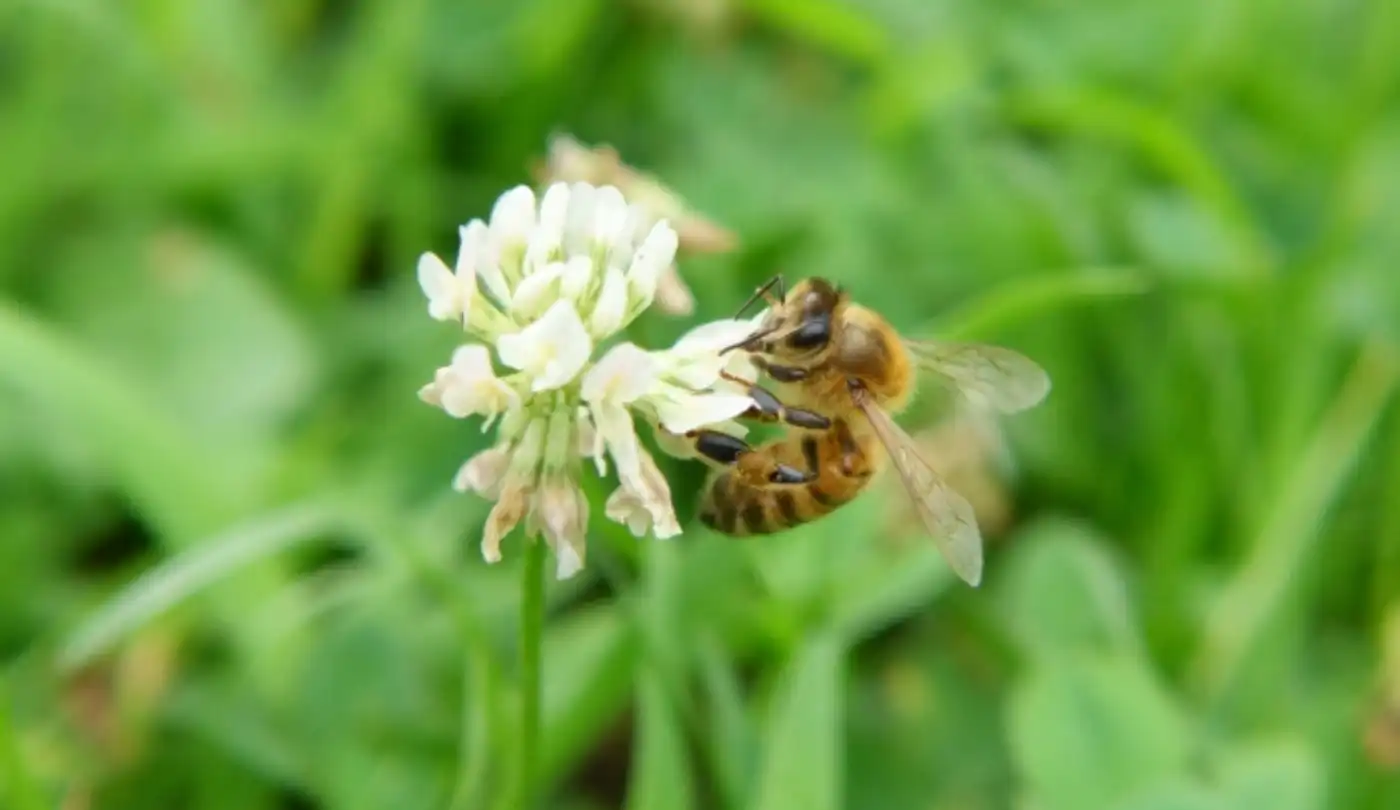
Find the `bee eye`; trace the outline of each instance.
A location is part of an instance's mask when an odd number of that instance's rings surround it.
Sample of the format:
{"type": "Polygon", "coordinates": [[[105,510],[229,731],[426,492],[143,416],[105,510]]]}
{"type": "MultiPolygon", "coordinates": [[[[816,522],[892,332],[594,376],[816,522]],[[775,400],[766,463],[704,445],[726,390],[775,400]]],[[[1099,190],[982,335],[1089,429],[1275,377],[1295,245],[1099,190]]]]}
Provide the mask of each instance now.
{"type": "Polygon", "coordinates": [[[798,349],[810,349],[822,346],[830,339],[830,320],[828,315],[811,318],[805,322],[787,338],[787,342],[790,347],[798,349]]]}

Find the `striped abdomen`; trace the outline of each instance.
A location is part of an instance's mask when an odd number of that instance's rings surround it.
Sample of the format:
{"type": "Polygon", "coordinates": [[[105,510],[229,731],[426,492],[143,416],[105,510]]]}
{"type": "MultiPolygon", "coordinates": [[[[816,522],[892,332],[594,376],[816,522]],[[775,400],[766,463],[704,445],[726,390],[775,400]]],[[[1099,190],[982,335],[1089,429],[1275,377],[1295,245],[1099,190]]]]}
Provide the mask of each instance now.
{"type": "Polygon", "coordinates": [[[723,469],[710,481],[700,508],[700,520],[713,529],[734,536],[770,534],[818,519],[855,498],[870,480],[871,469],[865,454],[849,440],[842,442],[836,430],[822,434],[794,432],[783,439],[760,446],[753,452],[798,469],[819,471],[815,480],[801,484],[777,484],[763,480],[751,482],[736,468],[723,469]]]}

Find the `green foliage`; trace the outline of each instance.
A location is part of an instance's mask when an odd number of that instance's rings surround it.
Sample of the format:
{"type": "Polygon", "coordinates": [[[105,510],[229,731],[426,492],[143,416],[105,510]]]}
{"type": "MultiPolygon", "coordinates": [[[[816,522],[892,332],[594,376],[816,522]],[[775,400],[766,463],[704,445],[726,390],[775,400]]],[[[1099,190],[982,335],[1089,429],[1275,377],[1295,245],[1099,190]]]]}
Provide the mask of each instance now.
{"type": "MultiPolygon", "coordinates": [[[[576,580],[547,587],[538,808],[1201,810],[1400,806],[1397,778],[1360,736],[1400,673],[1382,666],[1381,618],[1400,603],[1400,331],[1400,59],[1400,4],[1384,0],[981,2],[974,0],[595,0],[330,2],[19,0],[0,7],[0,705],[0,807],[509,809],[522,771],[519,542],[489,568],[476,550],[486,504],[447,485],[485,436],[419,403],[413,394],[454,347],[451,331],[427,318],[412,269],[421,250],[452,253],[456,227],[520,181],[554,130],[608,143],[741,238],[737,252],[682,261],[698,303],[692,320],[646,314],[630,338],[660,346],[699,320],[725,316],[771,272],[830,275],[911,334],[994,341],[1025,351],[1049,369],[1055,388],[1042,408],[1004,421],[1001,439],[952,474],[991,526],[985,586],[960,586],[884,484],[826,520],[766,539],[732,542],[692,523],[678,541],[642,544],[601,515],[608,484],[593,488],[588,569],[576,580]]],[[[665,468],[687,520],[705,473],[679,461],[665,468]]],[[[916,433],[935,415],[925,401],[904,419],[916,433]]]]}

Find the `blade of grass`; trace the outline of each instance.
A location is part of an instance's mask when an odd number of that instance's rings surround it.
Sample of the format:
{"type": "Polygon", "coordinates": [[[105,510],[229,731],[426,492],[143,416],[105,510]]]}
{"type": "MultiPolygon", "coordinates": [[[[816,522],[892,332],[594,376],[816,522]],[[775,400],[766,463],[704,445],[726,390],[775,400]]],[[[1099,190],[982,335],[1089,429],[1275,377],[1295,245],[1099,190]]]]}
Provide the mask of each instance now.
{"type": "Polygon", "coordinates": [[[732,665],[718,639],[711,637],[702,642],[699,655],[702,682],[708,697],[706,727],[700,733],[700,739],[707,741],[722,808],[740,808],[752,775],[757,741],[752,723],[743,703],[742,690],[732,665]]]}
{"type": "Polygon", "coordinates": [[[883,63],[890,51],[889,40],[884,30],[855,6],[831,0],[743,0],[742,5],[754,17],[780,30],[836,55],[867,66],[883,63]]]}
{"type": "Polygon", "coordinates": [[[691,758],[682,731],[682,723],[673,710],[661,675],[654,667],[643,671],[638,688],[638,725],[626,803],[627,810],[688,810],[695,806],[693,780],[689,765],[691,758]]]}
{"type": "Polygon", "coordinates": [[[941,318],[937,332],[943,340],[966,340],[993,333],[1035,316],[1098,299],[1124,297],[1143,294],[1150,288],[1146,280],[1133,271],[1104,270],[1036,276],[1004,284],[941,318]]]}
{"type": "Polygon", "coordinates": [[[1386,461],[1383,468],[1390,486],[1380,488],[1389,494],[1390,500],[1383,504],[1377,517],[1375,534],[1377,545],[1374,551],[1371,581],[1371,612],[1378,622],[1384,622],[1393,601],[1400,597],[1400,420],[1392,415],[1390,432],[1380,441],[1386,461]]]}
{"type": "Polygon", "coordinates": [[[356,30],[358,47],[348,48],[335,74],[339,82],[324,109],[324,137],[317,141],[307,161],[321,191],[308,218],[299,258],[297,281],[302,293],[315,300],[338,296],[352,282],[357,252],[361,250],[370,230],[364,226],[374,214],[378,196],[383,193],[383,177],[378,168],[385,160],[395,163],[397,172],[411,171],[400,158],[411,153],[406,146],[419,108],[411,103],[415,61],[407,56],[421,46],[425,3],[421,0],[406,1],[372,7],[356,30]]]}
{"type": "Polygon", "coordinates": [[[1391,347],[1376,340],[1365,345],[1306,448],[1295,463],[1254,539],[1250,557],[1231,580],[1207,616],[1204,635],[1192,663],[1195,689],[1210,702],[1224,697],[1266,629],[1296,586],[1300,569],[1317,548],[1326,510],[1338,495],[1366,446],[1372,431],[1400,381],[1400,364],[1391,347]]]}
{"type": "Polygon", "coordinates": [[[24,762],[20,740],[10,712],[10,698],[7,680],[0,675],[0,778],[0,797],[7,797],[2,806],[22,810],[43,810],[46,806],[40,788],[24,762]]]}
{"type": "MultiPolygon", "coordinates": [[[[487,782],[492,772],[493,752],[508,750],[513,741],[509,724],[510,711],[518,698],[505,680],[504,667],[487,630],[488,611],[497,607],[480,593],[463,588],[459,576],[424,553],[423,542],[392,509],[385,508],[371,492],[352,488],[343,500],[348,520],[373,555],[380,555],[384,564],[401,570],[432,593],[438,605],[449,613],[463,648],[464,687],[457,769],[450,799],[453,808],[486,806],[487,782]]],[[[495,776],[501,784],[510,784],[516,777],[514,769],[520,763],[506,756],[495,776]]]]}
{"type": "MultiPolygon", "coordinates": [[[[687,564],[681,547],[666,542],[645,547],[645,587],[635,588],[610,553],[622,542],[627,548],[635,545],[633,537],[617,524],[609,524],[598,531],[614,544],[590,554],[590,567],[596,567],[619,598],[614,602],[633,627],[641,650],[642,681],[668,702],[664,710],[685,734],[676,734],[677,742],[688,738],[699,751],[708,776],[719,782],[723,807],[740,807],[741,790],[733,760],[740,750],[726,734],[716,739],[714,724],[734,721],[733,703],[707,706],[707,715],[687,689],[691,657],[686,651],[691,648],[686,609],[694,603],[686,599],[684,578],[687,564]]],[[[715,675],[714,665],[721,661],[718,642],[711,639],[698,655],[703,677],[715,675]],[[716,660],[704,661],[706,651],[716,660]]],[[[712,700],[738,699],[737,694],[718,694],[710,690],[712,700]]],[[[706,677],[707,685],[715,686],[714,677],[706,677]]],[[[645,800],[637,799],[638,806],[647,806],[645,800]]],[[[651,789],[634,786],[645,793],[651,789]]]]}
{"type": "Polygon", "coordinates": [[[457,771],[450,804],[451,810],[468,810],[475,807],[487,806],[486,783],[490,766],[489,753],[492,747],[492,723],[494,699],[498,690],[496,683],[497,674],[491,659],[470,646],[465,655],[460,736],[457,771]]]}
{"type": "Polygon", "coordinates": [[[75,631],[63,646],[58,659],[61,668],[72,669],[80,667],[117,644],[120,640],[156,617],[214,584],[259,561],[280,553],[301,543],[316,539],[338,525],[336,515],[322,503],[312,502],[293,506],[235,526],[198,544],[149,571],[120,591],[75,631]]]}
{"type": "Polygon", "coordinates": [[[1240,198],[1225,175],[1198,140],[1168,110],[1107,92],[1046,93],[1033,91],[1011,99],[1005,112],[1011,120],[1027,126],[1042,127],[1078,135],[1095,135],[1130,148],[1178,182],[1205,210],[1210,211],[1229,233],[1240,268],[1249,275],[1267,276],[1273,273],[1274,261],[1269,243],[1244,200],[1240,198]]]}
{"type": "Polygon", "coordinates": [[[756,810],[836,810],[842,806],[842,685],[843,651],[835,635],[825,634],[810,640],[791,661],[774,701],[764,739],[764,762],[752,808],[756,810]]]}

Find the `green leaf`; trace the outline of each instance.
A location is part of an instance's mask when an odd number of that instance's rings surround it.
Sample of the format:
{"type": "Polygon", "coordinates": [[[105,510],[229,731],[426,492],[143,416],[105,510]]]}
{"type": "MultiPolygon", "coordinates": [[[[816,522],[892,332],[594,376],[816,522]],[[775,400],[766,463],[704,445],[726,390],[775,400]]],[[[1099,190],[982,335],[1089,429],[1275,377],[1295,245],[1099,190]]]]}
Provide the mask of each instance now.
{"type": "Polygon", "coordinates": [[[764,739],[764,762],[752,810],[836,810],[842,806],[841,776],[843,767],[842,737],[843,649],[832,635],[821,635],[809,641],[791,661],[775,695],[764,739]]]}
{"type": "Polygon", "coordinates": [[[117,484],[166,541],[179,548],[211,530],[232,515],[225,478],[219,466],[212,463],[188,431],[144,391],[110,370],[105,363],[46,323],[6,303],[0,302],[0,385],[25,393],[51,422],[49,428],[65,438],[75,435],[109,467],[117,484]]]}
{"type": "Polygon", "coordinates": [[[1313,750],[1301,740],[1280,740],[1257,744],[1232,751],[1222,764],[1220,778],[1222,792],[1229,800],[1228,807],[1246,810],[1253,808],[1269,808],[1273,810],[1319,810],[1326,806],[1324,776],[1322,766],[1313,750]]]}
{"type": "Polygon", "coordinates": [[[1017,534],[1000,583],[1005,621],[1024,654],[1034,657],[1048,657],[1088,650],[1113,650],[1136,653],[1141,651],[1122,571],[1106,550],[1102,541],[1085,527],[1065,522],[1041,522],[1017,534]]]}
{"type": "MultiPolygon", "coordinates": [[[[794,527],[762,544],[751,544],[745,549],[773,598],[802,611],[801,620],[825,618],[842,626],[843,632],[857,634],[874,628],[906,607],[900,599],[919,599],[921,595],[910,591],[903,582],[892,583],[900,593],[892,594],[882,592],[902,565],[910,560],[872,551],[869,525],[880,522],[880,498],[861,498],[820,520],[794,527]]],[[[926,565],[914,564],[910,579],[914,585],[925,584],[930,588],[922,597],[935,595],[937,572],[926,565]]]]}
{"type": "Polygon", "coordinates": [[[154,247],[143,242],[126,247],[114,258],[110,245],[86,245],[66,269],[75,282],[62,288],[56,307],[67,329],[83,343],[94,347],[104,365],[139,383],[176,416],[219,444],[224,453],[251,453],[245,443],[267,441],[274,430],[304,402],[316,384],[317,367],[308,335],[289,309],[265,286],[243,254],[199,233],[166,234],[154,247]]]}
{"type": "Polygon", "coordinates": [[[671,704],[661,677],[653,670],[642,675],[638,692],[638,727],[626,803],[627,810],[688,810],[694,806],[692,777],[689,764],[692,760],[682,733],[682,724],[671,704]]]}
{"type": "Polygon", "coordinates": [[[897,554],[881,554],[874,550],[864,555],[864,564],[835,579],[830,621],[838,634],[849,643],[872,635],[890,624],[919,610],[941,594],[954,582],[954,576],[939,552],[931,543],[919,542],[897,554]]]}
{"type": "Polygon", "coordinates": [[[1178,193],[1143,193],[1136,198],[1127,213],[1128,228],[1137,248],[1150,266],[1180,277],[1207,279],[1241,273],[1241,266],[1234,263],[1228,236],[1221,224],[1186,195],[1178,193]]]}
{"type": "Polygon", "coordinates": [[[1153,675],[1136,659],[1122,655],[1080,655],[1041,662],[1012,692],[1008,713],[1010,743],[1014,761],[1027,790],[1045,810],[1092,810],[1126,798],[1183,767],[1189,749],[1185,720],[1153,675]]]}
{"type": "Polygon", "coordinates": [[[305,767],[298,757],[302,752],[295,748],[285,734],[271,723],[263,706],[251,704],[247,693],[230,684],[197,683],[182,686],[168,698],[163,711],[166,720],[171,726],[218,748],[225,756],[269,784],[287,785],[306,790],[305,767]]]}
{"type": "MultiPolygon", "coordinates": [[[[1191,780],[1181,778],[1157,785],[1123,803],[1114,805],[1113,810],[1231,810],[1232,806],[1210,791],[1191,780]]],[[[1252,810],[1255,805],[1241,806],[1240,810],[1252,810]]],[[[1264,805],[1256,805],[1261,810],[1270,806],[1264,805]]]]}

